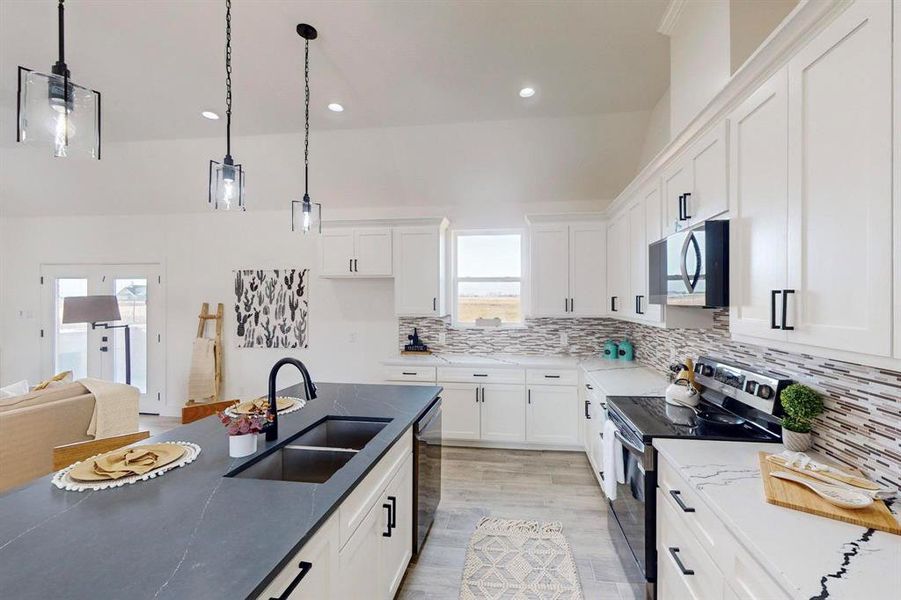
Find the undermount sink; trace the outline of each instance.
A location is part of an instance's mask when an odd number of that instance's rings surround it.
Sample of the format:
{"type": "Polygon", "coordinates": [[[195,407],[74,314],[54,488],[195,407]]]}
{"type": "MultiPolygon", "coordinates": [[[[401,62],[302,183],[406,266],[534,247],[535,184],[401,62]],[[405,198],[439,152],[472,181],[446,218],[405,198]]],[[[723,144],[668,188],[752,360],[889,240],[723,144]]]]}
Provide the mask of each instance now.
{"type": "Polygon", "coordinates": [[[307,430],[289,439],[285,445],[226,475],[230,477],[323,484],[348,462],[373,438],[386,426],[389,420],[366,420],[329,417],[307,430]]]}

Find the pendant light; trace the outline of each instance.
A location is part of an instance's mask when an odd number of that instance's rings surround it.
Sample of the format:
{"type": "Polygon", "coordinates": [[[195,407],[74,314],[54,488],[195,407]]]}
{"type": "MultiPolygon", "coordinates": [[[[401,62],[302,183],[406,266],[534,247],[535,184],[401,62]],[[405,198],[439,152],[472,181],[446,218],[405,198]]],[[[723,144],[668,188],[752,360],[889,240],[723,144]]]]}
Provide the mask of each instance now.
{"type": "Polygon", "coordinates": [[[305,58],[304,67],[305,89],[305,122],[304,155],[304,195],[302,201],[293,200],[291,204],[292,231],[300,231],[305,234],[310,233],[321,233],[321,203],[312,203],[308,191],[308,182],[309,118],[310,95],[309,78],[309,42],[317,38],[318,34],[315,28],[307,24],[298,24],[296,28],[297,33],[305,39],[305,58]]]}
{"type": "Polygon", "coordinates": [[[245,173],[240,164],[235,164],[230,152],[231,148],[232,88],[231,75],[232,71],[231,62],[231,0],[226,0],[226,44],[225,51],[226,73],[226,153],[221,163],[210,159],[209,170],[209,196],[208,200],[211,207],[217,210],[232,211],[245,211],[244,195],[245,173]]]}
{"type": "Polygon", "coordinates": [[[58,61],[50,68],[50,75],[19,66],[18,72],[17,121],[17,142],[49,144],[54,157],[82,156],[100,160],[101,156],[101,93],[76,84],[70,80],[70,71],[65,61],[64,0],[59,0],[57,9],[58,15],[58,61]]]}

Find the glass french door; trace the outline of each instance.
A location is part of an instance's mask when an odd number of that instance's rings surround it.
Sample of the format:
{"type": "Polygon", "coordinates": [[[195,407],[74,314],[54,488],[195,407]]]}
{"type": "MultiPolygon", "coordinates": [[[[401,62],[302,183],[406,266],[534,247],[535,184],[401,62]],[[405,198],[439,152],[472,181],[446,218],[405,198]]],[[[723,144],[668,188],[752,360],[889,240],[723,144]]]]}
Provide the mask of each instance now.
{"type": "Polygon", "coordinates": [[[141,413],[160,414],[165,380],[162,340],[162,326],[165,321],[165,308],[159,264],[92,264],[48,265],[40,267],[45,301],[42,308],[44,358],[43,371],[46,376],[68,370],[72,370],[74,379],[90,377],[126,383],[126,354],[125,329],[121,327],[107,328],[100,326],[93,329],[89,323],[62,323],[64,299],[69,296],[100,295],[116,295],[122,319],[110,325],[129,325],[131,385],[140,389],[140,409],[141,413]]]}

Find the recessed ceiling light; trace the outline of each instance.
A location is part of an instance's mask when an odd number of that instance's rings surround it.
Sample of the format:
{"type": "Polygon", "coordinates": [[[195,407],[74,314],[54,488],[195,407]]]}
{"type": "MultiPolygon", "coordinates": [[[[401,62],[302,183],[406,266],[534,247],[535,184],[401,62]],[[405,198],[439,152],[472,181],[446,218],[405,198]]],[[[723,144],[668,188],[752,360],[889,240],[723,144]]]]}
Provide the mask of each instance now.
{"type": "Polygon", "coordinates": [[[523,98],[529,98],[535,95],[536,92],[534,88],[528,87],[523,87],[519,92],[519,96],[523,98]]]}
{"type": "Polygon", "coordinates": [[[201,112],[201,114],[204,118],[211,120],[217,120],[221,117],[215,112],[207,110],[205,110],[201,112]]]}
{"type": "Polygon", "coordinates": [[[328,109],[334,112],[343,112],[344,108],[341,104],[337,103],[332,103],[328,104],[328,109]]]}

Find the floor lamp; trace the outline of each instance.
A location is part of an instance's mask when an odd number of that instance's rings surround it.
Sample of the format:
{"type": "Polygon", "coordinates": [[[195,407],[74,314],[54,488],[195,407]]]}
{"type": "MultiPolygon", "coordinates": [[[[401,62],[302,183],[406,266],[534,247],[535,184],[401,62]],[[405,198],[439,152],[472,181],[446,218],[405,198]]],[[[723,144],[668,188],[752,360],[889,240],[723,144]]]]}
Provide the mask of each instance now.
{"type": "MultiPolygon", "coordinates": [[[[122,320],[116,295],[92,295],[90,296],[76,296],[64,298],[62,323],[90,323],[92,328],[102,327],[106,329],[124,329],[125,341],[125,374],[126,384],[131,385],[131,366],[130,329],[129,324],[111,325],[110,322],[122,320]]],[[[108,352],[108,346],[102,346],[101,351],[108,352]]]]}

